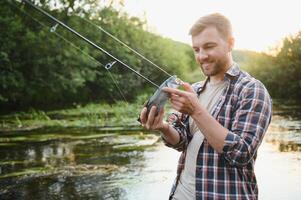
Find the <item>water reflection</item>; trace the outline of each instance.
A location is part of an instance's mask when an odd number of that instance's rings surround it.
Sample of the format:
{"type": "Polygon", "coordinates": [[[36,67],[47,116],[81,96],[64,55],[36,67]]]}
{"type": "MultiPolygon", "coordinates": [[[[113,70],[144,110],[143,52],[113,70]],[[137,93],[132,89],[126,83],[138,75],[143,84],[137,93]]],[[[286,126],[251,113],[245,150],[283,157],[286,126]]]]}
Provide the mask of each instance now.
{"type": "Polygon", "coordinates": [[[291,105],[279,104],[274,106],[273,116],[271,124],[267,133],[265,137],[265,141],[270,143],[277,147],[278,151],[283,152],[297,151],[301,151],[301,105],[291,105]]]}
{"type": "MultiPolygon", "coordinates": [[[[0,167],[1,171],[0,178],[0,199],[49,199],[49,196],[54,199],[92,199],[124,199],[125,193],[123,185],[129,183],[133,177],[137,176],[144,167],[144,151],[148,146],[152,146],[158,141],[158,136],[150,134],[146,135],[139,132],[124,134],[104,134],[102,135],[98,132],[91,132],[74,135],[70,134],[65,138],[54,139],[45,141],[38,140],[32,141],[32,137],[38,138],[35,132],[34,136],[29,133],[25,135],[16,134],[15,137],[18,137],[18,142],[10,135],[10,140],[14,141],[13,145],[4,142],[0,147],[0,167]],[[28,142],[25,138],[31,138],[28,142]]],[[[2,141],[7,141],[6,136],[2,136],[2,141]]],[[[40,133],[42,138],[44,133],[40,133]]]]}
{"type": "MultiPolygon", "coordinates": [[[[0,199],[79,199],[140,200],[167,199],[168,194],[175,176],[178,156],[177,152],[163,146],[161,142],[157,143],[158,136],[153,134],[145,134],[138,132],[100,132],[96,130],[76,129],[52,129],[0,134],[0,199]]],[[[261,189],[260,199],[299,199],[298,187],[301,183],[296,177],[300,177],[301,143],[301,119],[299,107],[276,108],[271,125],[266,135],[263,144],[259,149],[258,159],[256,165],[258,182],[261,189]],[[277,180],[287,180],[294,185],[287,188],[277,180]],[[291,198],[283,198],[289,194],[291,198]]]]}
{"type": "Polygon", "coordinates": [[[277,146],[279,151],[282,152],[288,152],[301,151],[301,144],[296,143],[291,141],[289,142],[280,141],[276,140],[269,140],[267,141],[276,146],[277,146]]]}

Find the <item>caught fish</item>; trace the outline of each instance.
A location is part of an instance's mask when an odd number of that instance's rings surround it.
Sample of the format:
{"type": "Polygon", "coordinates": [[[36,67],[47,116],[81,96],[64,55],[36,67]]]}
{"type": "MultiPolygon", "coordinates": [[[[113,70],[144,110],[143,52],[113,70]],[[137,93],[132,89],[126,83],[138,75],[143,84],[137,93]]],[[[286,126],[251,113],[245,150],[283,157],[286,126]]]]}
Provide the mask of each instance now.
{"type": "MultiPolygon", "coordinates": [[[[166,103],[169,97],[168,98],[168,93],[167,93],[162,90],[164,87],[177,88],[184,83],[178,78],[177,79],[176,75],[170,77],[162,83],[156,91],[149,99],[146,103],[145,105],[147,108],[147,114],[149,113],[153,105],[157,107],[156,114],[157,115],[164,106],[166,103]]],[[[138,119],[139,123],[140,121],[140,116],[138,119]]]]}

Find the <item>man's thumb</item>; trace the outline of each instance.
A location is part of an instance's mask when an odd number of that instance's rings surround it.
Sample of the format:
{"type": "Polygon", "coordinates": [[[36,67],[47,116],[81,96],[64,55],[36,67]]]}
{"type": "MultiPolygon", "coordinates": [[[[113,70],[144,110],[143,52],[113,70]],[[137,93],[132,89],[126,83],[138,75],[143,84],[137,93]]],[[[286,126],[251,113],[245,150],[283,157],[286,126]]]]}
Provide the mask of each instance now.
{"type": "Polygon", "coordinates": [[[192,87],[189,83],[185,82],[184,81],[183,85],[182,85],[185,90],[185,91],[190,92],[194,92],[193,88],[192,87]]]}

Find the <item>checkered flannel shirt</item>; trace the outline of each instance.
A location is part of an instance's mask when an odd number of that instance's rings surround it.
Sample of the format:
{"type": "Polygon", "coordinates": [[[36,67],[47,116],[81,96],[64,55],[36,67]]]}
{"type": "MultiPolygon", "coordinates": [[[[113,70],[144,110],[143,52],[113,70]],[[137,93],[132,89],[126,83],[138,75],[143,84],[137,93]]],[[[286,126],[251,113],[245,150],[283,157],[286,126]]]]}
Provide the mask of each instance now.
{"type": "MultiPolygon", "coordinates": [[[[199,150],[197,158],[195,186],[197,200],[254,200],[258,199],[258,190],[256,178],[254,172],[254,166],[258,147],[261,143],[271,119],[272,105],[271,99],[267,91],[262,83],[239,69],[238,65],[234,64],[227,72],[224,77],[227,85],[213,111],[211,114],[220,124],[229,130],[225,139],[222,153],[218,153],[208,142],[205,138],[199,150]]],[[[166,145],[182,152],[179,160],[176,180],[171,190],[170,199],[172,198],[182,171],[184,167],[186,151],[188,145],[192,138],[192,135],[189,130],[189,116],[183,114],[177,116],[178,120],[174,121],[172,125],[178,132],[180,136],[179,144],[171,145],[163,139],[166,145]]],[[[208,79],[206,81],[193,84],[195,90],[199,95],[206,86],[208,79]]]]}

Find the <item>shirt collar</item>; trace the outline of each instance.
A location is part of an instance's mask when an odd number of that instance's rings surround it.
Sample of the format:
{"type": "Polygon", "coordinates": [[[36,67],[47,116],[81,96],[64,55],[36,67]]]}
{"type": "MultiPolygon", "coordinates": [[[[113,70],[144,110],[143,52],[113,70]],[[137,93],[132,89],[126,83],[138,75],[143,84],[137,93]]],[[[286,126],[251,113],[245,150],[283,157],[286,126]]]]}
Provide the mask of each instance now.
{"type": "MultiPolygon", "coordinates": [[[[229,68],[225,74],[225,80],[229,80],[229,81],[233,79],[238,76],[239,76],[240,72],[239,66],[238,64],[234,62],[230,68],[229,68]]],[[[201,84],[197,90],[197,94],[200,94],[205,87],[209,80],[209,77],[207,77],[203,84],[201,84]]]]}
{"type": "Polygon", "coordinates": [[[225,74],[231,77],[236,77],[240,74],[240,70],[238,64],[237,63],[233,63],[232,65],[225,74]]]}

